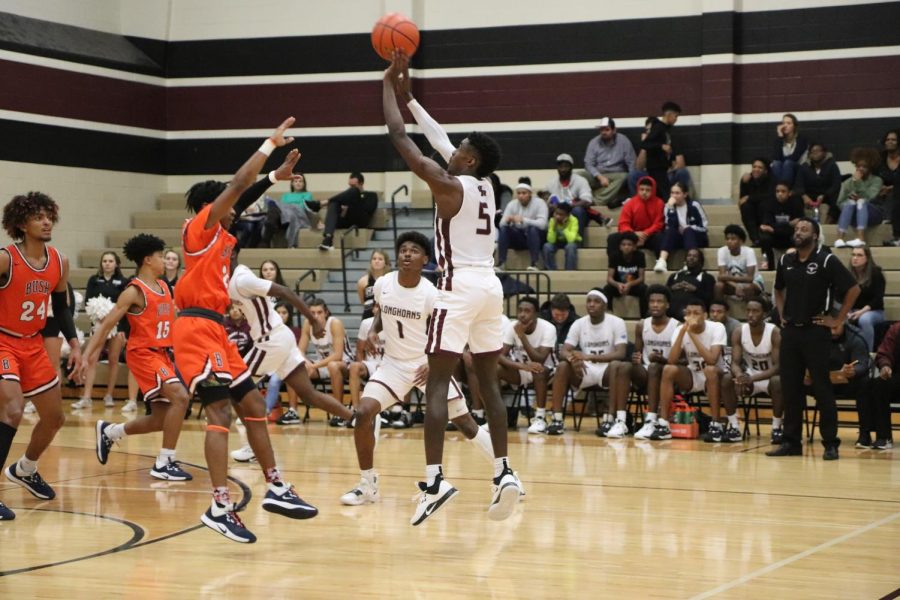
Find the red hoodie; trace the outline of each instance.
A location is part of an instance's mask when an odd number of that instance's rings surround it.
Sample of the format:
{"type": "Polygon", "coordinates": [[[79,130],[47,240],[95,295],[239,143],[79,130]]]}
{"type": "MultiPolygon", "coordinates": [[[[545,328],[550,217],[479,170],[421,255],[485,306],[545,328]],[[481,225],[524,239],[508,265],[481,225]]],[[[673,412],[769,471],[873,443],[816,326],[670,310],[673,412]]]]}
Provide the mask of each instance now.
{"type": "Polygon", "coordinates": [[[638,179],[638,186],[643,182],[648,181],[652,187],[651,197],[644,202],[637,193],[625,203],[619,217],[618,232],[625,232],[629,231],[646,233],[648,236],[663,230],[664,226],[664,201],[656,196],[656,181],[650,177],[645,176],[638,179]]]}

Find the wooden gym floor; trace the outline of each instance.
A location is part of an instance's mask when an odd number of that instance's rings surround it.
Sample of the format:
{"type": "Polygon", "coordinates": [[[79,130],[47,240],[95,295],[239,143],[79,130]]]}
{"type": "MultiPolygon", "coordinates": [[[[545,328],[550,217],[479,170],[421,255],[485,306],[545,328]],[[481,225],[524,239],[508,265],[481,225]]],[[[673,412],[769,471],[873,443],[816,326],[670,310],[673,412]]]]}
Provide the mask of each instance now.
{"type": "MultiPolygon", "coordinates": [[[[556,438],[528,436],[523,428],[511,434],[510,456],[527,489],[527,498],[508,521],[496,523],[485,518],[490,495],[488,463],[457,433],[447,433],[445,473],[462,493],[421,527],[411,528],[412,496],[423,471],[422,429],[384,431],[375,455],[382,478],[380,504],[345,508],[337,499],[358,481],[352,431],[326,428],[320,413],[307,425],[270,428],[284,474],[321,513],[314,520],[293,521],[262,511],[258,504],[265,486],[258,466],[232,463],[233,490],[249,489],[253,496],[242,516],[260,540],[252,546],[234,543],[198,524],[209,502],[208,481],[201,467],[188,467],[196,479],[187,483],[159,482],[147,474],[160,440],[158,435],[132,437],[115,447],[106,467],[97,462],[93,447],[95,419],[119,420],[123,417],[95,401],[93,412],[70,416],[39,469],[59,494],[54,501],[38,501],[5,479],[0,480],[0,499],[18,512],[16,521],[0,523],[0,598],[223,598],[463,597],[496,598],[873,598],[893,597],[900,585],[900,454],[853,450],[854,431],[842,429],[841,461],[823,463],[819,443],[803,457],[765,458],[767,437],[735,445],[712,445],[682,440],[659,443],[601,440],[586,432],[556,438]]],[[[203,435],[200,422],[191,418],[180,440],[179,459],[194,465],[203,465],[203,435]]],[[[36,418],[28,415],[20,429],[9,460],[21,456],[36,418]]],[[[232,450],[242,442],[232,434],[232,450]]]]}

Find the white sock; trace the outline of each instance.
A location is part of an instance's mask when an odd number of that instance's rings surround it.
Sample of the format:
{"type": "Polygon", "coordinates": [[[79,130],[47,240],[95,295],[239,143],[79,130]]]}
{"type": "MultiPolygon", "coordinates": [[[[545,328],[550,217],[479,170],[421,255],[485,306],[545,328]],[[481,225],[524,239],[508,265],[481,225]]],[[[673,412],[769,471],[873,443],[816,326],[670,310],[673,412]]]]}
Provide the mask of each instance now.
{"type": "Polygon", "coordinates": [[[563,421],[563,413],[561,412],[554,412],[553,415],[553,420],[556,421],[563,421]]]}
{"type": "Polygon", "coordinates": [[[772,427],[774,428],[778,428],[782,427],[783,419],[783,418],[772,417],[772,427]]]}
{"type": "Polygon", "coordinates": [[[484,409],[474,409],[471,411],[473,415],[478,417],[480,418],[484,418],[485,413],[484,409]]]}
{"type": "Polygon", "coordinates": [[[626,422],[627,414],[625,410],[618,410],[616,413],[616,420],[623,422],[623,423],[626,422]]]}
{"type": "Polygon", "coordinates": [[[106,428],[105,432],[107,436],[110,440],[114,442],[126,437],[125,426],[124,424],[114,424],[106,428]]]}
{"type": "Polygon", "coordinates": [[[377,477],[377,473],[375,471],[373,467],[372,469],[360,470],[361,478],[370,484],[374,485],[376,481],[377,477]]]}
{"type": "Polygon", "coordinates": [[[727,417],[730,426],[735,429],[739,429],[739,423],[737,415],[737,413],[733,413],[735,414],[729,415],[727,417]]]}
{"type": "Polygon", "coordinates": [[[542,419],[546,419],[546,409],[544,408],[537,408],[535,414],[536,418],[542,419]]]}
{"type": "Polygon", "coordinates": [[[37,471],[37,461],[32,461],[23,455],[16,464],[16,473],[20,476],[29,476],[33,474],[37,471]]]}
{"type": "Polygon", "coordinates": [[[669,423],[666,419],[660,418],[657,421],[658,425],[665,427],[666,427],[670,424],[669,423]]]}
{"type": "Polygon", "coordinates": [[[653,412],[647,412],[646,415],[645,421],[650,422],[654,422],[654,423],[658,421],[658,417],[657,413],[653,412]]]}
{"type": "Polygon", "coordinates": [[[435,465],[426,465],[426,483],[428,487],[431,487],[435,482],[436,477],[442,473],[442,464],[437,464],[435,465]]]}
{"type": "Polygon", "coordinates": [[[176,452],[174,449],[170,449],[162,448],[156,460],[155,467],[158,469],[162,468],[169,463],[174,461],[176,456],[176,452]]]}
{"type": "Polygon", "coordinates": [[[492,441],[489,433],[483,429],[479,427],[477,432],[474,438],[467,440],[473,443],[487,460],[492,463],[494,462],[494,457],[492,441]]]}
{"type": "Polygon", "coordinates": [[[502,474],[505,469],[509,468],[508,463],[508,457],[504,457],[494,458],[494,478],[498,477],[502,474]]]}
{"type": "Polygon", "coordinates": [[[613,419],[611,414],[606,412],[603,416],[603,423],[608,423],[613,422],[613,419]]]}

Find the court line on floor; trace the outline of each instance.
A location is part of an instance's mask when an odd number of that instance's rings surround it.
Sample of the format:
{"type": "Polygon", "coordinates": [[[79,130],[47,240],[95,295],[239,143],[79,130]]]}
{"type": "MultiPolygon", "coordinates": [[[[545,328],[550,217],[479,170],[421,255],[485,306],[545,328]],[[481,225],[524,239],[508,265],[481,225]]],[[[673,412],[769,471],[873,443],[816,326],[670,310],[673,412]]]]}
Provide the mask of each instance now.
{"type": "Polygon", "coordinates": [[[818,545],[756,570],[717,587],[692,597],[691,600],[704,600],[720,594],[780,568],[805,558],[811,555],[878,528],[900,518],[900,511],[818,545]]]}

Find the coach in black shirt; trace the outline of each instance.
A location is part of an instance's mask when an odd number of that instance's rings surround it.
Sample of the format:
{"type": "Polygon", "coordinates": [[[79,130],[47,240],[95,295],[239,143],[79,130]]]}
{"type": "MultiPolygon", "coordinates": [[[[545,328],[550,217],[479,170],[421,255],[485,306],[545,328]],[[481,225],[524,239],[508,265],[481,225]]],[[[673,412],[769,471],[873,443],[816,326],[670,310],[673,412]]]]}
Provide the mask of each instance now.
{"type": "Polygon", "coordinates": [[[802,455],[802,424],[805,405],[804,374],[808,370],[821,419],[820,429],[825,449],[824,460],[838,459],[837,414],[834,394],[829,375],[829,354],[831,346],[831,327],[844,322],[860,291],[859,287],[847,269],[836,256],[818,246],[820,231],[818,223],[804,217],[797,222],[792,240],[797,251],[783,255],[778,264],[775,283],[775,300],[783,325],[780,350],[780,372],[785,408],[784,433],[782,446],[766,454],[770,456],[802,455]],[[837,297],[842,305],[839,314],[834,317],[828,315],[837,297]]]}

